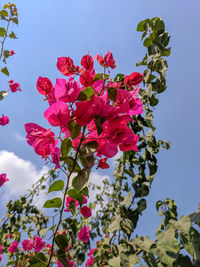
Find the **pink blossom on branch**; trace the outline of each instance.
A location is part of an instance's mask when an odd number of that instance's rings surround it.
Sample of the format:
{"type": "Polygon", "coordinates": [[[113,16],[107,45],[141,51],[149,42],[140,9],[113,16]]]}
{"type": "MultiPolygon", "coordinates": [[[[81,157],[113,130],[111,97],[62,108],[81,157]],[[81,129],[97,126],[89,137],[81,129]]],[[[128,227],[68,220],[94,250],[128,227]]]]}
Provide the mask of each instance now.
{"type": "Polygon", "coordinates": [[[130,75],[125,76],[124,80],[124,84],[128,87],[130,87],[140,84],[143,80],[143,74],[136,72],[134,72],[130,75]]]}
{"type": "Polygon", "coordinates": [[[80,209],[80,213],[86,218],[88,218],[92,216],[91,208],[89,208],[86,206],[85,206],[80,209]]]}
{"type": "Polygon", "coordinates": [[[80,231],[78,235],[78,239],[84,242],[84,243],[88,243],[89,241],[90,236],[89,227],[85,226],[80,230],[80,231]]]}
{"type": "Polygon", "coordinates": [[[84,69],[88,70],[92,70],[93,68],[93,63],[94,61],[92,57],[88,54],[86,54],[81,60],[81,64],[84,69]]]}
{"type": "Polygon", "coordinates": [[[10,50],[12,51],[9,51],[9,56],[13,56],[15,54],[14,50],[10,50]]]}
{"type": "Polygon", "coordinates": [[[59,102],[54,103],[44,112],[44,116],[52,126],[58,126],[62,127],[68,124],[70,115],[70,112],[68,107],[63,101],[59,101],[59,102]]]}
{"type": "Polygon", "coordinates": [[[48,130],[34,123],[26,123],[25,125],[25,129],[27,133],[26,139],[28,144],[33,147],[36,153],[37,154],[43,157],[48,157],[46,156],[50,155],[52,148],[56,146],[58,141],[54,139],[54,134],[49,128],[48,130]]]}
{"type": "Polygon", "coordinates": [[[4,126],[8,124],[9,123],[9,119],[8,116],[1,115],[3,116],[1,117],[0,118],[0,125],[4,126]]]}
{"type": "Polygon", "coordinates": [[[51,94],[53,90],[53,85],[50,80],[51,79],[45,78],[47,77],[42,77],[40,76],[37,81],[36,86],[39,93],[45,96],[47,96],[51,94]]]}
{"type": "Polygon", "coordinates": [[[9,247],[8,250],[10,253],[15,253],[17,250],[18,246],[18,242],[16,240],[14,241],[13,242],[9,247]]]}
{"type": "Polygon", "coordinates": [[[69,57],[59,57],[57,60],[57,67],[60,72],[64,75],[67,76],[71,76],[77,73],[78,71],[79,73],[79,67],[74,65],[73,60],[69,57]]]}
{"type": "Polygon", "coordinates": [[[6,182],[10,180],[5,176],[7,176],[6,173],[2,173],[1,175],[0,173],[0,187],[6,182]]]}
{"type": "Polygon", "coordinates": [[[14,80],[11,80],[7,83],[9,83],[9,87],[12,93],[13,91],[13,93],[17,91],[22,91],[19,83],[14,82],[14,80]]]}
{"type": "Polygon", "coordinates": [[[46,242],[42,241],[42,238],[35,236],[33,238],[33,247],[36,253],[37,253],[44,249],[45,247],[45,243],[46,242]]]}
{"type": "Polygon", "coordinates": [[[112,51],[108,51],[105,55],[104,57],[103,57],[99,55],[95,56],[97,57],[97,60],[101,66],[106,67],[111,67],[112,69],[116,68],[115,59],[114,61],[113,56],[111,52],[112,51]]]}
{"type": "Polygon", "coordinates": [[[32,239],[28,240],[23,240],[22,245],[22,249],[25,251],[31,250],[33,247],[32,243],[32,239]]]}
{"type": "Polygon", "coordinates": [[[97,168],[106,169],[110,167],[108,163],[106,163],[107,159],[108,158],[103,158],[98,161],[98,165],[97,168]]]}

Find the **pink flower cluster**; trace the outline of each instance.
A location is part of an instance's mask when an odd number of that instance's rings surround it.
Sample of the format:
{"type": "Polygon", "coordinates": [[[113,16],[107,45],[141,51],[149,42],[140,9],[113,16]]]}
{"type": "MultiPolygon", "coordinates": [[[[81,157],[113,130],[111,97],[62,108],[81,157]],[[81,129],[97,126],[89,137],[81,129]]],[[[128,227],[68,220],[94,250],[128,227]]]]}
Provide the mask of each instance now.
{"type": "Polygon", "coordinates": [[[8,116],[1,115],[3,116],[1,117],[0,118],[0,125],[4,126],[9,123],[9,119],[8,116]]]}
{"type": "Polygon", "coordinates": [[[35,249],[33,250],[37,253],[44,249],[45,248],[45,244],[47,244],[43,241],[41,240],[43,239],[37,236],[34,236],[32,241],[32,237],[30,240],[24,240],[22,243],[22,249],[25,251],[29,251],[33,249],[35,249]]]}
{"type": "Polygon", "coordinates": [[[0,173],[0,187],[6,182],[10,180],[8,179],[6,173],[2,173],[1,175],[0,173]]]}
{"type": "MultiPolygon", "coordinates": [[[[142,101],[137,97],[139,90],[139,83],[142,81],[143,75],[136,72],[126,76],[124,82],[125,88],[121,87],[122,83],[115,83],[109,78],[105,78],[95,79],[94,58],[97,58],[98,63],[106,69],[116,67],[115,61],[110,50],[104,57],[99,55],[93,58],[87,53],[81,60],[81,66],[77,66],[70,57],[59,57],[57,63],[57,67],[62,74],[69,77],[68,80],[62,79],[57,79],[54,86],[48,78],[43,77],[39,77],[36,85],[39,93],[45,96],[48,101],[49,106],[43,114],[52,127],[59,127],[64,137],[70,137],[70,132],[68,127],[69,123],[74,122],[83,128],[86,127],[83,143],[92,141],[96,141],[98,145],[96,156],[101,158],[97,166],[101,168],[109,168],[109,166],[106,162],[107,158],[111,158],[117,154],[118,148],[122,151],[126,151],[130,150],[137,151],[137,144],[139,137],[128,127],[128,123],[133,120],[131,116],[143,113],[142,101]],[[88,88],[93,93],[86,99],[80,98],[88,88]],[[79,76],[79,81],[74,79],[79,76]],[[101,159],[102,155],[106,158],[101,159]],[[114,90],[114,96],[111,94],[114,90]],[[97,128],[100,127],[101,131],[97,128]]],[[[57,169],[59,165],[60,150],[57,146],[58,142],[55,138],[55,134],[50,129],[46,129],[34,123],[27,123],[25,127],[27,134],[27,141],[34,149],[36,153],[44,158],[48,158],[51,154],[52,162],[56,164],[57,169]]],[[[81,133],[80,136],[71,141],[75,150],[80,141],[81,133]]]]}
{"type": "MultiPolygon", "coordinates": [[[[72,201],[73,203],[73,200],[75,204],[75,208],[79,206],[80,205],[78,201],[73,199],[69,196],[66,197],[66,203],[65,201],[66,207],[67,208],[63,211],[69,212],[70,211],[69,207],[72,201]]],[[[91,217],[92,213],[91,215],[91,208],[86,207],[88,206],[84,206],[80,208],[80,211],[81,215],[85,217],[86,218],[87,218],[91,217]]],[[[83,204],[87,204],[87,200],[85,195],[83,195],[83,204]]]]}

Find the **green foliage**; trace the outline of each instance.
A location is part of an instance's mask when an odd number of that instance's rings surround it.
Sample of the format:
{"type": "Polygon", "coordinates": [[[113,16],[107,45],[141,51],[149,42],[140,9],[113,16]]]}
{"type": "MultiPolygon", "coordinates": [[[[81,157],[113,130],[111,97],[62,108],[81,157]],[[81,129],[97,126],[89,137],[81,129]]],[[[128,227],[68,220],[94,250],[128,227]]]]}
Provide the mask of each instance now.
{"type": "Polygon", "coordinates": [[[59,208],[61,206],[62,202],[61,198],[55,197],[57,198],[55,198],[48,200],[45,202],[43,207],[46,208],[59,208]]]}

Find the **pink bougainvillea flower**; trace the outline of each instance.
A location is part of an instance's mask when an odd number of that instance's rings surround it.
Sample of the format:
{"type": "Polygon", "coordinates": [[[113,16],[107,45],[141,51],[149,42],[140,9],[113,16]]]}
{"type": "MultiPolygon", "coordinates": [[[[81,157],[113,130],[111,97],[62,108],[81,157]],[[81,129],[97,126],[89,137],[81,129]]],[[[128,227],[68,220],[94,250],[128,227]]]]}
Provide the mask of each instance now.
{"type": "Polygon", "coordinates": [[[15,93],[14,92],[18,91],[22,91],[19,83],[17,83],[12,80],[10,80],[9,83],[9,87],[11,91],[11,92],[15,93]]]}
{"type": "Polygon", "coordinates": [[[87,266],[93,266],[94,262],[94,257],[91,257],[87,260],[86,265],[87,266]]]}
{"type": "Polygon", "coordinates": [[[66,203],[65,201],[66,207],[67,208],[63,211],[69,212],[67,211],[70,211],[69,206],[72,201],[76,202],[75,203],[75,209],[78,205],[79,207],[79,202],[78,201],[73,199],[69,196],[66,197],[66,203]]]}
{"type": "Polygon", "coordinates": [[[111,67],[112,69],[116,68],[115,59],[114,61],[113,56],[111,52],[112,51],[108,51],[105,55],[104,57],[103,57],[99,55],[97,55],[97,59],[100,65],[104,67],[111,67]]]}
{"type": "Polygon", "coordinates": [[[81,64],[84,69],[88,70],[92,70],[93,68],[93,58],[88,54],[86,54],[81,60],[81,64]]]}
{"type": "Polygon", "coordinates": [[[0,254],[2,254],[3,249],[3,245],[0,245],[0,254]]]}
{"type": "Polygon", "coordinates": [[[28,240],[23,240],[22,245],[22,249],[25,251],[31,250],[33,247],[32,243],[32,239],[28,240]]]}
{"type": "Polygon", "coordinates": [[[75,117],[77,123],[82,126],[83,125],[88,125],[96,115],[98,115],[104,117],[108,115],[108,107],[107,102],[106,102],[104,97],[102,96],[94,96],[91,100],[87,101],[81,101],[76,103],[76,108],[77,108],[73,113],[73,114],[75,117]]]}
{"type": "Polygon", "coordinates": [[[62,101],[60,101],[53,104],[44,112],[44,116],[52,126],[60,126],[60,127],[64,126],[68,123],[70,115],[70,112],[68,106],[62,101]]]}
{"type": "Polygon", "coordinates": [[[92,209],[87,207],[87,206],[85,206],[80,209],[80,213],[86,218],[88,218],[92,216],[91,210],[92,209]]]}
{"type": "Polygon", "coordinates": [[[60,160],[61,152],[60,148],[53,146],[51,149],[50,153],[51,153],[52,160],[55,165],[55,170],[59,168],[60,166],[60,160]]]}
{"type": "Polygon", "coordinates": [[[68,267],[73,267],[75,263],[74,262],[70,260],[70,256],[67,257],[68,267]]]}
{"type": "Polygon", "coordinates": [[[52,148],[57,145],[58,141],[54,139],[54,134],[49,128],[48,130],[34,123],[26,123],[25,125],[25,129],[27,133],[27,135],[26,139],[28,144],[32,146],[37,154],[43,157],[50,155],[52,148]]]}
{"type": "Polygon", "coordinates": [[[53,85],[50,80],[51,79],[45,78],[47,77],[42,77],[40,76],[37,81],[36,86],[39,93],[45,96],[47,96],[51,94],[53,90],[53,85]]]}
{"type": "Polygon", "coordinates": [[[33,238],[33,247],[36,253],[40,252],[41,250],[45,248],[45,243],[46,242],[42,241],[42,238],[35,236],[33,238]]]}
{"type": "Polygon", "coordinates": [[[64,75],[67,76],[71,76],[77,73],[78,71],[79,73],[79,67],[74,65],[73,60],[69,57],[59,57],[57,60],[57,67],[60,72],[64,75]]]}
{"type": "Polygon", "coordinates": [[[139,136],[138,136],[132,132],[131,128],[128,135],[126,132],[126,136],[121,140],[121,144],[119,144],[119,147],[121,151],[128,151],[130,150],[135,151],[137,152],[138,150],[137,143],[139,140],[139,136]]]}
{"type": "Polygon", "coordinates": [[[15,54],[14,50],[10,50],[12,51],[9,51],[9,56],[13,56],[15,54]]]}
{"type": "Polygon", "coordinates": [[[0,253],[0,263],[2,260],[2,255],[0,253]]]}
{"type": "Polygon", "coordinates": [[[79,81],[80,81],[81,84],[85,87],[87,87],[92,86],[92,85],[94,81],[95,73],[94,69],[90,70],[86,70],[81,72],[79,81]]]}
{"type": "Polygon", "coordinates": [[[2,173],[1,175],[0,173],[0,187],[6,182],[10,180],[5,176],[7,176],[6,173],[2,173]]]}
{"type": "Polygon", "coordinates": [[[9,123],[9,119],[8,116],[1,115],[3,116],[1,117],[0,118],[0,125],[4,126],[9,123]]]}
{"type": "Polygon", "coordinates": [[[14,241],[13,242],[9,247],[8,250],[10,253],[15,253],[17,250],[18,246],[18,242],[16,240],[14,241]]]}
{"type": "Polygon", "coordinates": [[[124,80],[124,84],[128,87],[131,87],[137,85],[141,83],[143,79],[143,74],[136,72],[134,72],[130,75],[125,76],[124,80]]]}
{"type": "Polygon", "coordinates": [[[93,255],[94,251],[98,250],[96,249],[93,248],[92,250],[91,248],[89,253],[87,253],[88,257],[91,257],[93,255]]]}
{"type": "Polygon", "coordinates": [[[56,79],[56,83],[54,87],[54,94],[56,99],[59,100],[69,103],[73,103],[77,98],[81,90],[79,83],[73,80],[66,81],[65,79],[56,79]]]}
{"type": "Polygon", "coordinates": [[[83,241],[84,243],[88,243],[89,241],[90,236],[89,227],[85,226],[80,230],[80,231],[78,235],[79,240],[83,241]]]}
{"type": "Polygon", "coordinates": [[[98,163],[98,168],[105,169],[109,168],[110,167],[109,164],[106,163],[107,159],[108,158],[103,158],[99,160],[98,163]]]}

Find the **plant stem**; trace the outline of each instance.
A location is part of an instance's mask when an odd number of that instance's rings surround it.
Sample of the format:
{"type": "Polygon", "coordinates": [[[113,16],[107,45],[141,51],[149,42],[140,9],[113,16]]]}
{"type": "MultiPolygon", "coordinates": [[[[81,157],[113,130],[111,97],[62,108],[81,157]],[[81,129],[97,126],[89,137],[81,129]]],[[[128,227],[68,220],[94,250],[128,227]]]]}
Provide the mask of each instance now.
{"type": "Polygon", "coordinates": [[[55,240],[56,234],[62,221],[62,217],[64,209],[65,204],[65,200],[69,186],[70,179],[76,165],[76,163],[78,156],[79,151],[83,140],[84,140],[84,136],[86,128],[86,126],[84,126],[82,134],[79,145],[77,149],[74,161],[72,168],[72,169],[67,176],[67,183],[64,194],[62,202],[62,207],[61,207],[59,220],[57,226],[53,235],[52,246],[51,248],[49,260],[47,266],[48,267],[50,266],[52,257],[53,257],[53,252],[55,240]]]}

